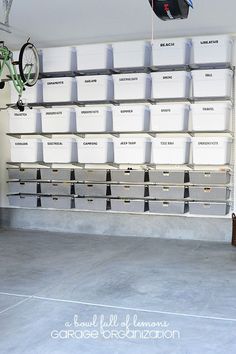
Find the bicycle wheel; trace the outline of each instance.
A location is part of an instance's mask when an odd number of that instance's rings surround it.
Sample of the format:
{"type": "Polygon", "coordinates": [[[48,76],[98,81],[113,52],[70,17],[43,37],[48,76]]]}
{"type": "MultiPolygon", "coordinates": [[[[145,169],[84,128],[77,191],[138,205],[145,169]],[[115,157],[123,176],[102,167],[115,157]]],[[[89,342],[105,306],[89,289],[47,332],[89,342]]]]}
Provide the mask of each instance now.
{"type": "Polygon", "coordinates": [[[26,86],[34,86],[36,83],[38,79],[39,75],[39,58],[37,50],[34,45],[28,42],[22,46],[22,47],[20,51],[19,58],[19,68],[20,76],[23,82],[26,86]]]}

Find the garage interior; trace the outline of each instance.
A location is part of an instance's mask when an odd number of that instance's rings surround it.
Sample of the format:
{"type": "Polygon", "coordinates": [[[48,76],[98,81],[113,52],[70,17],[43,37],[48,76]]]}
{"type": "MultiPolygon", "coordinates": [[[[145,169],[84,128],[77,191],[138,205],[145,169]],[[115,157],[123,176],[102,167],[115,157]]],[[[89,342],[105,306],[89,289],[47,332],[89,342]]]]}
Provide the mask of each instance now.
{"type": "MultiPolygon", "coordinates": [[[[193,162],[166,164],[160,171],[183,171],[188,178],[182,184],[185,191],[197,186],[191,183],[191,171],[204,173],[205,178],[214,172],[230,175],[231,180],[220,187],[230,191],[230,197],[219,205],[224,205],[226,212],[219,215],[191,214],[191,205],[200,204],[188,196],[184,196],[184,214],[177,213],[151,212],[147,206],[157,199],[146,195],[142,197],[121,198],[125,203],[141,198],[145,209],[134,211],[112,209],[114,200],[120,201],[120,197],[106,194],[106,210],[90,210],[75,208],[80,198],[74,192],[75,183],[80,188],[81,181],[72,179],[68,183],[72,186],[69,207],[43,207],[43,202],[59,198],[39,191],[39,186],[45,183],[41,174],[49,169],[70,169],[72,175],[81,169],[106,170],[107,192],[113,187],[112,172],[139,170],[146,176],[142,184],[146,194],[152,184],[150,179],[155,163],[137,163],[138,167],[128,163],[122,164],[108,161],[97,165],[77,162],[67,163],[20,162],[12,160],[12,141],[18,142],[24,139],[54,139],[53,133],[35,132],[31,134],[9,130],[9,111],[19,112],[15,107],[5,107],[11,103],[12,92],[9,82],[0,93],[0,264],[0,353],[31,354],[97,353],[106,354],[219,354],[236,352],[235,330],[236,326],[235,296],[236,292],[236,223],[233,216],[235,211],[235,138],[235,45],[233,45],[231,63],[209,63],[203,67],[182,66],[182,70],[198,71],[205,70],[221,70],[232,71],[232,97],[213,97],[202,100],[196,97],[188,101],[189,105],[231,101],[232,113],[230,127],[217,133],[215,126],[210,130],[200,131],[200,139],[221,137],[230,141],[231,157],[229,161],[212,167],[210,162],[197,170],[193,162]],[[35,207],[13,205],[11,197],[24,198],[29,195],[9,191],[11,185],[33,182],[38,188],[36,193],[30,193],[36,203],[35,207]],[[35,170],[42,177],[28,181],[8,178],[10,169],[16,171],[35,170]]],[[[75,47],[84,45],[105,44],[113,45],[113,56],[116,43],[147,41],[152,44],[154,40],[184,38],[205,40],[224,36],[235,42],[236,29],[234,12],[236,6],[233,0],[228,0],[227,11],[222,11],[222,2],[216,0],[212,3],[198,0],[190,11],[188,20],[162,21],[155,16],[148,0],[92,1],[79,0],[57,1],[35,0],[17,2],[13,0],[9,16],[9,27],[4,25],[4,18],[0,18],[0,39],[15,53],[29,39],[42,53],[46,48],[75,47]]],[[[137,74],[149,75],[162,73],[163,69],[152,71],[143,70],[110,71],[113,76],[137,74]]],[[[171,98],[157,101],[145,99],[135,104],[147,102],[150,107],[157,104],[182,103],[171,98]]],[[[42,100],[27,108],[49,110],[57,106],[42,100]]],[[[79,139],[96,139],[100,135],[77,132],[79,139]]],[[[184,133],[192,141],[198,138],[198,134],[189,128],[184,133]]],[[[41,80],[56,80],[61,75],[52,76],[46,75],[41,68],[41,80]]],[[[123,135],[111,134],[102,134],[102,139],[121,139],[123,135]]],[[[109,100],[113,110],[123,104],[121,99],[109,100]]],[[[207,207],[217,204],[216,200],[200,202],[207,207]]],[[[173,66],[164,72],[178,73],[180,69],[173,66]]],[[[173,202],[162,200],[162,206],[168,207],[173,202]]],[[[76,108],[87,109],[83,102],[76,108]]],[[[4,79],[9,80],[8,73],[4,71],[4,79]]],[[[124,134],[124,139],[137,134],[124,134]]],[[[62,134],[54,133],[60,141],[62,134]]],[[[168,160],[173,155],[169,149],[168,160]]],[[[80,76],[86,79],[88,74],[80,76]]]]}

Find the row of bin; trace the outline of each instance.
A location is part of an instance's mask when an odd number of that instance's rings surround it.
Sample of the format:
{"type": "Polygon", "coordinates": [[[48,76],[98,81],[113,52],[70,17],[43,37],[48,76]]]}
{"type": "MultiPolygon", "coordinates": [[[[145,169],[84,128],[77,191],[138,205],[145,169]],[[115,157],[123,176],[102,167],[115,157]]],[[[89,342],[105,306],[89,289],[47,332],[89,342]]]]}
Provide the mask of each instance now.
{"type": "MultiPolygon", "coordinates": [[[[74,101],[83,102],[87,102],[117,100],[136,100],[159,99],[183,99],[192,96],[195,98],[208,97],[231,97],[233,86],[233,71],[230,69],[213,69],[211,70],[195,70],[191,72],[185,71],[152,72],[151,74],[143,73],[132,73],[108,75],[79,76],[75,78],[69,77],[46,78],[38,81],[37,85],[28,88],[23,92],[22,99],[27,103],[48,102],[70,102],[74,101]],[[191,92],[191,80],[193,83],[193,92],[191,92]]],[[[10,82],[11,92],[11,103],[17,102],[18,95],[12,82],[10,82]]]]}
{"type": "Polygon", "coordinates": [[[196,37],[191,39],[185,38],[172,38],[155,40],[151,43],[146,41],[119,42],[111,44],[98,44],[82,45],[75,47],[58,47],[42,49],[42,64],[44,72],[72,71],[75,70],[91,70],[149,66],[187,65],[191,63],[197,64],[214,63],[230,63],[232,59],[232,48],[233,42],[232,38],[226,35],[196,37]]]}
{"type": "Polygon", "coordinates": [[[80,184],[76,183],[50,182],[39,183],[35,182],[8,182],[9,193],[14,194],[20,193],[21,194],[32,194],[39,193],[51,195],[74,195],[92,197],[104,197],[108,196],[126,198],[142,198],[147,197],[164,200],[179,200],[189,198],[192,200],[217,201],[221,201],[228,200],[230,196],[230,188],[223,186],[187,186],[161,185],[132,185],[110,184],[100,183],[80,184]]]}
{"type": "Polygon", "coordinates": [[[121,170],[87,169],[43,168],[39,169],[33,168],[8,168],[8,174],[9,180],[30,181],[67,181],[90,182],[96,183],[97,182],[110,182],[125,183],[142,183],[147,182],[165,184],[182,184],[190,182],[191,184],[214,185],[223,185],[231,183],[231,173],[228,171],[192,171],[170,170],[131,170],[133,169],[121,170]]]}
{"type": "Polygon", "coordinates": [[[219,136],[189,137],[161,137],[149,138],[130,136],[132,137],[112,138],[79,138],[75,139],[71,138],[33,139],[10,139],[11,145],[11,161],[21,163],[27,162],[30,163],[40,162],[51,163],[67,163],[98,164],[110,163],[123,164],[143,164],[148,163],[164,165],[179,165],[191,163],[198,165],[225,165],[231,163],[231,154],[232,138],[219,136]],[[192,154],[190,154],[191,150],[192,146],[192,154]]]}
{"type": "Polygon", "coordinates": [[[34,208],[39,207],[45,208],[66,209],[73,209],[93,211],[104,211],[108,210],[122,212],[140,212],[140,213],[148,211],[151,213],[170,214],[183,214],[187,212],[194,215],[212,215],[221,216],[226,215],[229,211],[229,204],[226,202],[196,202],[174,201],[165,201],[151,200],[147,201],[143,200],[96,198],[75,198],[59,196],[41,196],[41,197],[34,195],[10,195],[8,198],[11,206],[34,208]]]}
{"type": "Polygon", "coordinates": [[[20,112],[14,109],[9,109],[9,133],[38,133],[42,132],[49,133],[98,132],[120,132],[171,131],[181,132],[190,130],[190,111],[191,113],[192,131],[225,131],[231,129],[231,118],[232,106],[231,102],[210,102],[190,104],[180,103],[148,105],[125,105],[109,107],[104,107],[98,106],[78,108],[68,108],[62,107],[58,108],[30,109],[20,112]]]}

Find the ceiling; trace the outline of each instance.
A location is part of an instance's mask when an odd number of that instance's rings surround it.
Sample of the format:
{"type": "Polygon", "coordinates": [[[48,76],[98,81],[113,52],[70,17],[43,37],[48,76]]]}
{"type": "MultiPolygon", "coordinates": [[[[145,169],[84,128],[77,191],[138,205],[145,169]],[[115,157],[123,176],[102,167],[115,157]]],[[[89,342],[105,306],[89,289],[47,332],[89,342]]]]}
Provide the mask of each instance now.
{"type": "MultiPolygon", "coordinates": [[[[44,47],[99,42],[106,42],[122,40],[130,40],[146,38],[151,38],[151,23],[152,11],[147,0],[29,0],[13,0],[12,10],[10,16],[10,23],[13,28],[12,34],[7,34],[0,31],[0,39],[4,39],[12,49],[16,49],[30,36],[33,42],[39,47],[44,47]]],[[[236,23],[235,18],[236,8],[236,4],[235,0],[229,0],[225,1],[226,9],[222,8],[225,3],[221,0],[194,0],[195,9],[191,12],[188,20],[183,20],[168,22],[162,22],[155,16],[154,21],[155,37],[187,36],[203,34],[232,33],[236,33],[236,23]]]]}

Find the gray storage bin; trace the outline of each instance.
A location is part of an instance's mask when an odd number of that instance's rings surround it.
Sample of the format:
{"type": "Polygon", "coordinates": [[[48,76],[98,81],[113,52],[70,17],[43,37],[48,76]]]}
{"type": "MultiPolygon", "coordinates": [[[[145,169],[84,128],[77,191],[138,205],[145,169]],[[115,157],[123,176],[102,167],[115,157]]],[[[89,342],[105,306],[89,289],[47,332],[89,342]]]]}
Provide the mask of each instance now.
{"type": "Polygon", "coordinates": [[[170,214],[184,214],[186,210],[186,203],[183,201],[184,202],[165,201],[149,201],[149,212],[153,213],[170,214]]]}
{"type": "Polygon", "coordinates": [[[230,176],[231,178],[229,171],[221,171],[217,172],[213,171],[198,171],[200,172],[195,171],[191,171],[189,172],[190,178],[190,183],[195,184],[210,184],[226,184],[230,183],[230,176]]]}
{"type": "Polygon", "coordinates": [[[141,198],[145,197],[145,186],[143,185],[111,185],[111,196],[114,197],[134,198],[141,198]]]}
{"type": "Polygon", "coordinates": [[[81,196],[85,196],[104,197],[106,196],[107,186],[106,184],[75,184],[75,194],[81,196]]]}
{"type": "Polygon", "coordinates": [[[42,168],[44,169],[40,169],[41,179],[44,180],[48,180],[52,181],[53,180],[58,181],[56,180],[70,181],[71,179],[71,171],[73,170],[69,169],[57,168],[58,169],[50,168],[42,168]]]}
{"type": "Polygon", "coordinates": [[[164,170],[166,171],[160,170],[150,170],[149,173],[149,181],[153,183],[163,183],[163,184],[167,183],[178,184],[187,182],[186,178],[186,174],[185,171],[172,171],[164,170]]]}
{"type": "Polygon", "coordinates": [[[125,200],[111,199],[111,210],[113,211],[132,212],[144,212],[145,210],[145,201],[143,200],[125,200]]]}
{"type": "Polygon", "coordinates": [[[69,197],[51,196],[53,197],[41,196],[41,206],[42,208],[46,208],[65,209],[71,209],[71,203],[72,199],[69,197]]]}
{"type": "Polygon", "coordinates": [[[74,171],[75,175],[75,179],[76,181],[87,182],[85,181],[92,182],[106,182],[107,180],[107,170],[93,169],[76,169],[74,171]]]}
{"type": "Polygon", "coordinates": [[[107,207],[107,199],[105,198],[75,198],[75,207],[76,209],[94,211],[106,211],[107,207]]]}
{"type": "Polygon", "coordinates": [[[111,170],[111,180],[114,182],[120,182],[137,183],[141,183],[145,181],[145,171],[139,170],[141,171],[135,170],[111,170]]]}
{"type": "Polygon", "coordinates": [[[230,195],[230,190],[226,187],[203,187],[197,186],[199,187],[189,187],[189,189],[190,199],[197,200],[201,200],[206,201],[204,200],[213,201],[223,201],[228,199],[230,195]]]}
{"type": "Polygon", "coordinates": [[[9,179],[13,179],[28,180],[37,180],[38,174],[38,169],[34,168],[8,168],[8,173],[9,179]]]}
{"type": "Polygon", "coordinates": [[[52,183],[45,182],[40,184],[41,186],[41,193],[45,194],[58,195],[70,195],[71,193],[71,183],[56,183],[52,182],[52,183]]]}
{"type": "Polygon", "coordinates": [[[185,187],[183,186],[165,186],[153,185],[149,185],[149,196],[152,198],[163,199],[161,200],[169,199],[176,200],[185,198],[187,195],[187,191],[185,187]]]}
{"type": "Polygon", "coordinates": [[[228,210],[227,211],[228,208],[227,203],[208,203],[194,202],[190,202],[189,205],[189,213],[193,215],[208,215],[223,216],[227,214],[228,210]]]}
{"type": "Polygon", "coordinates": [[[13,206],[22,207],[33,208],[37,208],[38,201],[38,197],[36,196],[31,196],[15,195],[11,195],[13,196],[8,196],[9,202],[10,205],[13,206]]]}
{"type": "Polygon", "coordinates": [[[21,193],[36,194],[37,192],[38,183],[36,182],[10,182],[9,181],[8,186],[9,193],[21,193]]]}

